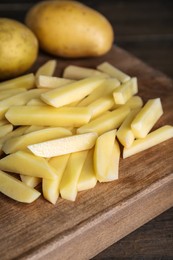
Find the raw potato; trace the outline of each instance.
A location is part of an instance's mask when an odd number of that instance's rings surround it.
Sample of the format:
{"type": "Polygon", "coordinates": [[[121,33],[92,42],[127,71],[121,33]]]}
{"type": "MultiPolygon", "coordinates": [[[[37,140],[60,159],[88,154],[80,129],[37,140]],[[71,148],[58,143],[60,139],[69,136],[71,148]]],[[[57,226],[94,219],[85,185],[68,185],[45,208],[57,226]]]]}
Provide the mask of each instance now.
{"type": "Polygon", "coordinates": [[[31,74],[27,74],[23,76],[22,76],[9,80],[4,81],[0,83],[0,91],[5,90],[9,90],[21,88],[30,89],[34,87],[35,81],[35,77],[33,73],[29,73],[31,74]]]}
{"type": "Polygon", "coordinates": [[[107,62],[103,62],[103,63],[97,66],[97,69],[111,76],[111,77],[115,78],[121,82],[124,83],[129,80],[130,80],[130,76],[118,69],[109,63],[107,62]]]}
{"type": "Polygon", "coordinates": [[[41,178],[30,176],[28,176],[20,174],[21,181],[27,185],[28,186],[32,188],[36,187],[41,181],[41,178]]]}
{"type": "Polygon", "coordinates": [[[50,76],[41,75],[39,76],[38,76],[36,80],[36,84],[38,88],[51,88],[49,89],[54,88],[61,87],[69,83],[71,83],[75,81],[73,80],[58,77],[54,77],[50,76]]]}
{"type": "Polygon", "coordinates": [[[124,148],[123,153],[123,158],[126,158],[140,152],[152,147],[173,137],[173,127],[169,125],[164,125],[166,126],[161,127],[154,131],[150,133],[144,138],[138,139],[134,141],[132,145],[128,148],[124,148]]]}
{"type": "Polygon", "coordinates": [[[3,80],[18,76],[26,71],[32,66],[35,61],[37,57],[38,49],[38,43],[37,39],[31,30],[21,23],[17,21],[10,19],[4,18],[0,18],[0,48],[1,52],[0,59],[0,80],[3,80]]]}
{"type": "Polygon", "coordinates": [[[14,125],[27,125],[48,126],[61,126],[65,127],[67,126],[74,127],[78,127],[90,121],[91,115],[90,109],[86,107],[67,107],[57,108],[49,106],[40,106],[36,105],[38,106],[12,106],[12,107],[8,109],[7,113],[5,115],[9,122],[10,122],[14,125]]]}
{"type": "Polygon", "coordinates": [[[77,186],[77,190],[80,191],[87,190],[95,187],[95,186],[97,182],[96,176],[95,174],[93,162],[93,158],[94,148],[93,148],[88,151],[87,157],[82,168],[78,182],[77,186]]]}
{"type": "Polygon", "coordinates": [[[120,86],[115,89],[113,93],[114,100],[116,104],[125,104],[133,95],[137,94],[138,90],[137,79],[135,78],[131,78],[130,80],[124,83],[120,86]]]}
{"type": "Polygon", "coordinates": [[[61,180],[67,164],[70,154],[67,154],[65,155],[54,157],[49,160],[49,164],[55,169],[57,176],[58,177],[54,180],[43,179],[42,186],[43,194],[44,198],[45,198],[53,204],[55,204],[59,196],[59,192],[61,180]]]}
{"type": "Polygon", "coordinates": [[[17,152],[9,155],[5,157],[0,160],[0,170],[6,171],[14,173],[22,174],[24,175],[36,177],[50,179],[56,179],[57,177],[55,171],[48,163],[44,158],[37,157],[32,154],[28,152],[20,151],[17,152]]]}
{"type": "Polygon", "coordinates": [[[88,151],[82,151],[78,152],[71,154],[68,161],[67,166],[63,175],[60,186],[60,191],[61,197],[68,200],[75,201],[77,194],[77,188],[78,182],[82,169],[83,166],[87,156],[88,151]]]}
{"type": "Polygon", "coordinates": [[[98,137],[96,143],[94,153],[94,167],[96,175],[97,180],[100,182],[104,181],[106,179],[107,175],[108,168],[110,167],[110,163],[113,151],[114,143],[115,142],[116,130],[112,130],[105,133],[98,137]]]}
{"type": "Polygon", "coordinates": [[[2,171],[0,171],[0,192],[1,192],[7,196],[17,201],[26,203],[30,203],[36,200],[41,194],[41,193],[34,189],[28,186],[19,180],[12,176],[2,171]]]}
{"type": "Polygon", "coordinates": [[[66,105],[67,105],[73,102],[79,101],[83,98],[84,98],[88,95],[95,89],[104,82],[104,79],[103,79],[98,76],[99,77],[92,77],[80,80],[73,83],[66,85],[62,88],[56,88],[52,90],[48,91],[42,95],[41,96],[42,100],[49,105],[56,107],[60,107],[66,105]]]}
{"type": "Polygon", "coordinates": [[[51,54],[66,57],[76,58],[78,57],[99,56],[104,54],[109,51],[112,45],[114,37],[113,30],[111,25],[105,17],[96,11],[78,2],[74,1],[44,1],[46,2],[39,3],[30,9],[26,17],[26,24],[30,27],[36,35],[38,37],[41,48],[51,54]]]}
{"type": "Polygon", "coordinates": [[[40,67],[39,68],[36,73],[36,78],[40,76],[40,75],[51,76],[54,74],[56,67],[57,63],[56,60],[50,60],[48,61],[40,67]]]}
{"type": "Polygon", "coordinates": [[[148,100],[146,104],[144,106],[139,112],[134,119],[131,124],[131,127],[135,137],[138,138],[142,138],[146,137],[149,132],[163,113],[162,105],[161,102],[160,98],[155,98],[157,99],[152,99],[148,100]]]}
{"type": "Polygon", "coordinates": [[[132,110],[126,118],[120,127],[117,132],[117,137],[120,142],[123,146],[128,148],[129,147],[133,144],[135,137],[131,128],[131,123],[136,115],[139,111],[139,108],[132,110]]]}
{"type": "Polygon", "coordinates": [[[49,141],[31,145],[28,146],[28,149],[35,155],[47,158],[53,157],[70,153],[73,153],[85,150],[92,148],[95,144],[97,138],[97,134],[95,133],[85,133],[87,134],[82,134],[70,136],[49,141]]]}
{"type": "Polygon", "coordinates": [[[79,134],[91,132],[94,132],[100,135],[106,132],[114,129],[119,127],[123,121],[130,111],[131,110],[125,107],[121,107],[123,108],[119,108],[111,112],[104,114],[97,118],[84,125],[77,129],[77,133],[79,134]]]}
{"type": "Polygon", "coordinates": [[[89,68],[82,67],[78,66],[71,65],[67,66],[64,70],[63,74],[63,78],[78,80],[93,76],[98,76],[109,77],[108,75],[97,70],[89,68]]]}
{"type": "Polygon", "coordinates": [[[85,98],[81,100],[78,104],[78,106],[86,106],[90,104],[95,101],[97,101],[97,99],[104,96],[108,94],[111,94],[120,84],[121,83],[117,80],[113,78],[108,78],[110,79],[107,79],[100,85],[94,90],[85,98]]]}
{"type": "Polygon", "coordinates": [[[17,151],[26,149],[28,145],[42,142],[58,138],[68,136],[72,134],[70,130],[60,127],[48,127],[50,128],[45,128],[40,130],[31,132],[18,137],[14,137],[7,140],[3,146],[2,149],[6,154],[13,153],[17,151]]]}

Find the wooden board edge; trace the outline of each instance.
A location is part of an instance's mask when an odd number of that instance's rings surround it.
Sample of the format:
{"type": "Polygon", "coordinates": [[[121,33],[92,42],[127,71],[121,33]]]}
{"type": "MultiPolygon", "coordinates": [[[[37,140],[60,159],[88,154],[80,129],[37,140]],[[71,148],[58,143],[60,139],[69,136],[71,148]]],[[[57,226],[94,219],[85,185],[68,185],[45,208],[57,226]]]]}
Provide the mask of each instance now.
{"type": "Polygon", "coordinates": [[[153,183],[146,189],[140,191],[128,198],[128,202],[124,200],[113,206],[88,219],[76,226],[72,229],[65,232],[60,236],[52,238],[52,240],[47,242],[19,257],[18,259],[27,259],[31,260],[46,259],[50,258],[51,260],[66,259],[76,259],[74,260],[90,259],[114,243],[118,241],[138,228],[173,206],[173,173],[172,173],[153,183]]]}

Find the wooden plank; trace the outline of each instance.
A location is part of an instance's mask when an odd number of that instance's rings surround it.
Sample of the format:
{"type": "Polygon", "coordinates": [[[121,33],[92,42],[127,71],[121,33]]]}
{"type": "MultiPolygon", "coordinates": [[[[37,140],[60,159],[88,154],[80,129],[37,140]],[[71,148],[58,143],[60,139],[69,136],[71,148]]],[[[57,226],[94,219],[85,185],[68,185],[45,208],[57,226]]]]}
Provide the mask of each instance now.
{"type": "MultiPolygon", "coordinates": [[[[172,139],[132,157],[120,161],[120,180],[111,183],[99,184],[92,190],[79,193],[77,199],[74,203],[59,199],[58,203],[54,206],[47,202],[42,198],[30,205],[21,204],[13,201],[0,194],[0,228],[1,232],[0,243],[1,259],[9,259],[13,258],[22,259],[36,259],[49,257],[59,259],[80,259],[93,256],[111,244],[137,228],[173,205],[173,192],[172,194],[173,179],[172,175],[173,171],[173,139],[172,139]]],[[[60,75],[64,67],[68,64],[73,64],[94,67],[103,61],[107,60],[130,75],[138,77],[139,81],[140,94],[146,102],[147,98],[161,97],[165,114],[157,124],[156,127],[166,124],[173,124],[173,82],[163,74],[149,67],[145,64],[118,47],[114,47],[107,55],[97,58],[73,60],[63,59],[58,59],[58,66],[56,74],[60,75]]],[[[38,62],[32,69],[34,72],[38,66],[51,57],[41,53],[38,62]]]]}

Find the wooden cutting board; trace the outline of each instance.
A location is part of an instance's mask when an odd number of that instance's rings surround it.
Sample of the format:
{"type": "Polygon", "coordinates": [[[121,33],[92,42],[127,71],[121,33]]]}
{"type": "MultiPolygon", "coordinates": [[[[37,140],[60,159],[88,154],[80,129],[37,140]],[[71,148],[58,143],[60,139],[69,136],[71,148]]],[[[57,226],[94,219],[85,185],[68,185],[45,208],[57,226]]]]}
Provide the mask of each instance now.
{"type": "MultiPolygon", "coordinates": [[[[164,211],[173,206],[173,137],[172,139],[129,158],[120,160],[120,179],[110,183],[98,184],[94,189],[79,193],[76,202],[65,201],[60,198],[55,206],[46,201],[42,197],[30,205],[28,205],[16,202],[0,194],[0,259],[52,259],[50,260],[59,259],[89,259],[104,249],[139,227],[164,211]]],[[[98,64],[104,61],[108,61],[125,72],[132,76],[137,76],[139,84],[139,94],[145,101],[151,98],[161,97],[164,111],[164,114],[157,124],[156,128],[165,124],[173,124],[173,82],[160,72],[153,69],[123,50],[117,47],[113,47],[111,51],[105,56],[98,58],[72,60],[64,59],[58,59],[58,67],[55,75],[61,75],[63,68],[69,64],[74,64],[83,66],[94,67],[98,64]]],[[[37,64],[33,68],[33,72],[42,64],[51,57],[45,54],[40,54],[37,64]]]]}

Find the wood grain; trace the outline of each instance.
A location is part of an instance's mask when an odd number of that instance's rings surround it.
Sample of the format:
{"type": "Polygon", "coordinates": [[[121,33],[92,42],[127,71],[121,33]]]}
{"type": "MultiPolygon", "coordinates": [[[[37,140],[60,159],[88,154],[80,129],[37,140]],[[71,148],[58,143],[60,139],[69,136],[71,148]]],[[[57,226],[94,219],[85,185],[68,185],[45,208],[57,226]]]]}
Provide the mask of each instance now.
{"type": "MultiPolygon", "coordinates": [[[[125,160],[121,159],[120,164],[120,179],[114,182],[105,184],[98,184],[93,190],[79,193],[77,199],[74,203],[59,199],[58,203],[54,206],[50,204],[41,198],[31,205],[25,205],[13,201],[0,194],[0,228],[1,232],[0,243],[0,255],[2,259],[36,259],[49,257],[52,259],[84,259],[92,257],[116,241],[123,237],[170,207],[173,206],[173,139],[172,139],[139,154],[125,160]]],[[[64,67],[68,64],[75,64],[94,67],[98,64],[105,60],[110,62],[132,76],[138,76],[139,82],[140,94],[146,102],[147,98],[161,97],[165,114],[157,124],[156,127],[166,124],[173,124],[173,82],[162,73],[153,69],[120,48],[114,47],[108,54],[100,58],[82,59],[78,60],[58,59],[58,68],[55,74],[60,75],[64,67]]],[[[34,72],[38,66],[51,57],[40,52],[38,63],[32,69],[34,72]]]]}

